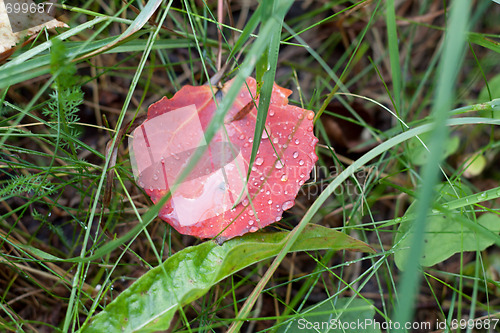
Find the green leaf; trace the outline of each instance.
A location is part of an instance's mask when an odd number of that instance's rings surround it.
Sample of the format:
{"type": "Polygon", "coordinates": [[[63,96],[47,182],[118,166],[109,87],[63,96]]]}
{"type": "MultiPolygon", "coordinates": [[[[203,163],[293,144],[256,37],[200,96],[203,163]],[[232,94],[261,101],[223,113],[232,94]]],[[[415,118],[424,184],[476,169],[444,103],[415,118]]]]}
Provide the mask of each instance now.
{"type": "MultiPolygon", "coordinates": [[[[419,136],[422,142],[416,137],[411,139],[408,144],[409,150],[409,157],[412,163],[419,166],[422,166],[429,163],[429,135],[425,134],[419,136]],[[421,143],[424,142],[425,146],[421,143]]],[[[457,136],[452,136],[447,139],[445,143],[442,155],[444,159],[449,156],[456,152],[460,144],[460,138],[457,136]]]]}
{"type": "MultiPolygon", "coordinates": [[[[240,270],[259,261],[275,256],[281,249],[289,232],[265,233],[260,232],[229,240],[221,246],[211,241],[187,248],[175,254],[159,266],[146,273],[121,294],[100,313],[91,320],[80,332],[150,332],[167,329],[176,311],[180,308],[201,297],[214,285],[223,279],[240,270]]],[[[316,225],[309,225],[290,251],[303,251],[325,249],[339,250],[344,249],[368,252],[375,252],[368,245],[345,234],[334,230],[316,225]]]]}
{"type": "Polygon", "coordinates": [[[468,38],[469,41],[473,43],[489,49],[494,51],[498,53],[500,53],[500,43],[491,39],[491,38],[486,37],[482,34],[478,33],[469,33],[468,38]]]}
{"type": "Polygon", "coordinates": [[[298,317],[290,323],[283,324],[277,331],[277,333],[294,332],[312,333],[323,332],[335,333],[336,332],[348,333],[353,332],[353,333],[362,331],[370,333],[381,332],[380,327],[376,327],[374,318],[375,310],[374,306],[367,301],[362,299],[340,298],[338,299],[332,299],[310,307],[302,312],[298,317]]]}
{"type": "MultiPolygon", "coordinates": [[[[491,213],[483,214],[475,221],[459,210],[441,212],[435,211],[427,219],[424,237],[424,248],[420,261],[421,266],[432,266],[447,259],[456,253],[467,251],[481,251],[495,243],[495,239],[486,234],[479,229],[483,228],[497,234],[500,232],[500,217],[491,213]]],[[[413,236],[412,222],[407,222],[400,225],[395,241],[398,249],[395,253],[395,262],[399,269],[403,269],[408,259],[409,249],[413,236]]],[[[458,198],[454,191],[455,189],[458,193],[458,197],[465,195],[469,195],[472,191],[463,185],[452,188],[448,184],[441,187],[440,192],[441,198],[437,201],[443,205],[458,198]]],[[[414,214],[415,204],[412,204],[408,209],[405,215],[409,215],[414,214]]]]}

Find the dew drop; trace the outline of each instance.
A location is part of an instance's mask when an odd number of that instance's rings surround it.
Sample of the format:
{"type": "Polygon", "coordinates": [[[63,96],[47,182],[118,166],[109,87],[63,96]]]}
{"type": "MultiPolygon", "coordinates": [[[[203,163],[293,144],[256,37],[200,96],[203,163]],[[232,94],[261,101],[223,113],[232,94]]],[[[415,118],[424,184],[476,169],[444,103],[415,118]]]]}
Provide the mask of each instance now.
{"type": "Polygon", "coordinates": [[[243,134],[242,133],[239,137],[240,140],[244,140],[245,139],[245,135],[243,134]]]}
{"type": "Polygon", "coordinates": [[[304,160],[300,159],[302,160],[299,160],[299,164],[300,166],[304,165],[305,161],[304,163],[304,160]]]}
{"type": "Polygon", "coordinates": [[[282,169],[284,165],[284,161],[282,160],[277,160],[275,164],[276,169],[282,169]]]}
{"type": "Polygon", "coordinates": [[[249,231],[251,232],[255,232],[259,229],[258,228],[254,226],[255,227],[251,227],[249,231]]]}
{"type": "Polygon", "coordinates": [[[273,138],[273,143],[276,144],[279,142],[278,138],[274,137],[276,138],[273,138]]]}
{"type": "Polygon", "coordinates": [[[300,180],[299,183],[299,185],[302,185],[306,182],[304,180],[300,180]]]}
{"type": "Polygon", "coordinates": [[[270,200],[269,199],[268,204],[272,204],[272,200],[270,200]]]}
{"type": "Polygon", "coordinates": [[[257,168],[254,166],[253,165],[251,170],[255,172],[256,170],[257,172],[257,168]]]}
{"type": "Polygon", "coordinates": [[[284,210],[290,209],[290,208],[294,206],[294,202],[290,200],[291,201],[287,201],[283,203],[281,208],[284,210]]]}
{"type": "Polygon", "coordinates": [[[242,146],[246,148],[250,146],[251,145],[247,142],[242,146]]]}
{"type": "Polygon", "coordinates": [[[286,180],[287,182],[288,178],[286,174],[285,174],[281,176],[281,181],[285,182],[286,180]]]}
{"type": "Polygon", "coordinates": [[[314,112],[310,111],[307,116],[308,119],[311,120],[314,118],[314,112]]]}
{"type": "Polygon", "coordinates": [[[257,157],[254,164],[258,166],[262,165],[264,161],[265,160],[261,157],[257,157]]]}
{"type": "Polygon", "coordinates": [[[250,143],[254,142],[253,141],[253,138],[249,138],[248,141],[250,143]]]}
{"type": "Polygon", "coordinates": [[[276,217],[275,221],[277,222],[281,220],[282,218],[283,217],[279,216],[277,217],[276,217]]]}
{"type": "Polygon", "coordinates": [[[262,181],[265,179],[262,175],[260,178],[261,182],[262,181]]]}
{"type": "Polygon", "coordinates": [[[303,119],[304,117],[304,116],[301,112],[298,116],[298,119],[303,119]]]}
{"type": "Polygon", "coordinates": [[[275,112],[272,110],[269,111],[269,116],[274,116],[275,112]]]}
{"type": "Polygon", "coordinates": [[[253,210],[249,210],[248,213],[248,215],[253,216],[254,215],[254,211],[253,210]]]}
{"type": "Polygon", "coordinates": [[[300,177],[303,178],[305,177],[305,174],[300,174],[300,177]]]}
{"type": "Polygon", "coordinates": [[[246,199],[245,198],[242,202],[243,206],[247,206],[248,204],[248,200],[246,199]]]}
{"type": "Polygon", "coordinates": [[[248,223],[250,226],[254,224],[254,221],[252,220],[251,219],[248,223]]]}
{"type": "Polygon", "coordinates": [[[313,127],[311,126],[310,125],[307,129],[307,131],[312,132],[313,131],[313,127]]]}
{"type": "Polygon", "coordinates": [[[268,135],[265,129],[262,134],[262,139],[267,139],[268,137],[268,135]]]}
{"type": "Polygon", "coordinates": [[[298,144],[300,143],[299,139],[295,139],[294,143],[295,141],[295,144],[299,145],[298,144]]]}
{"type": "Polygon", "coordinates": [[[268,191],[270,190],[266,191],[266,195],[270,195],[270,191],[268,191]]]}
{"type": "Polygon", "coordinates": [[[297,151],[296,150],[293,154],[293,158],[297,158],[299,156],[299,152],[297,151]]]}

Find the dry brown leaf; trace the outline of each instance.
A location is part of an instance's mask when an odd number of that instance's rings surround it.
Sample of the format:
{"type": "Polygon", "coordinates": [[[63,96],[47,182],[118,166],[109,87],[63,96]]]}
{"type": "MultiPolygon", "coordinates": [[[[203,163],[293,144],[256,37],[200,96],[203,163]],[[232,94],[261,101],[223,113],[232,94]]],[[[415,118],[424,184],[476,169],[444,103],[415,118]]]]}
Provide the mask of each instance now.
{"type": "MultiPolygon", "coordinates": [[[[11,51],[11,49],[25,37],[34,35],[45,28],[68,27],[65,23],[57,20],[53,18],[45,12],[38,13],[38,12],[28,17],[24,14],[17,14],[13,12],[8,14],[3,0],[0,0],[0,57],[5,53],[11,51]],[[32,27],[28,29],[14,33],[13,30],[19,30],[25,20],[28,19],[32,27]],[[11,20],[13,25],[11,28],[11,20]]],[[[36,4],[31,0],[21,0],[17,2],[21,4],[25,3],[29,5],[32,4],[36,4]]]]}

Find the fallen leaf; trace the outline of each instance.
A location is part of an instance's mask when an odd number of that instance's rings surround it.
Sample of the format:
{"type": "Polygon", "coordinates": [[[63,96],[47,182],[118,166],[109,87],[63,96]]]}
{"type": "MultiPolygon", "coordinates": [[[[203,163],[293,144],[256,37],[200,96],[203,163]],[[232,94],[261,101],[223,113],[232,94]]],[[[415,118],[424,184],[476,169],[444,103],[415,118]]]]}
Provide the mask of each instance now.
{"type": "MultiPolygon", "coordinates": [[[[51,16],[44,12],[38,12],[25,14],[20,10],[18,14],[14,11],[8,14],[5,5],[4,0],[0,0],[0,59],[4,59],[13,52],[13,47],[26,37],[32,36],[39,32],[44,28],[50,29],[57,27],[68,27],[66,24],[55,19],[51,16]]],[[[27,4],[29,9],[31,5],[37,5],[31,0],[20,0],[15,3],[23,4],[27,4]]],[[[40,7],[32,7],[36,9],[40,7]]]]}
{"type": "MultiPolygon", "coordinates": [[[[187,178],[182,181],[158,215],[181,233],[204,238],[216,237],[222,241],[257,230],[281,219],[283,211],[291,208],[300,188],[308,178],[312,168],[317,160],[315,147],[318,140],[313,133],[313,112],[288,104],[288,97],[292,92],[275,84],[266,121],[266,128],[247,184],[245,181],[251,154],[257,111],[251,99],[256,93],[256,80],[249,77],[227,115],[224,125],[214,137],[203,156],[187,178]]],[[[169,184],[174,184],[184,168],[188,165],[195,150],[201,145],[205,145],[203,134],[217,109],[209,86],[184,86],[172,99],[164,98],[149,107],[147,120],[133,132],[131,142],[131,160],[138,185],[142,187],[156,204],[169,190],[169,184]]],[[[219,92],[223,94],[232,86],[230,80],[219,92]]]]}

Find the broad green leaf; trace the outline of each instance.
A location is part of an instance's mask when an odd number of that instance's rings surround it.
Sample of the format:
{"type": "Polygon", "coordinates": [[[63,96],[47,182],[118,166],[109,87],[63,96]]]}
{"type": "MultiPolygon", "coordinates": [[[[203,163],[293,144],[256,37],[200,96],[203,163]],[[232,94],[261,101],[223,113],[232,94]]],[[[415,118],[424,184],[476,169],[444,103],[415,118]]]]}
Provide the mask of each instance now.
{"type": "MultiPolygon", "coordinates": [[[[421,266],[432,266],[447,259],[456,253],[467,251],[481,251],[494,244],[494,240],[481,234],[478,234],[460,221],[461,215],[457,214],[439,214],[428,217],[427,226],[424,238],[425,246],[420,262],[421,266]]],[[[491,213],[486,213],[478,218],[476,223],[496,233],[500,233],[500,217],[491,213]]],[[[407,249],[410,244],[410,237],[406,237],[399,245],[400,249],[395,254],[396,265],[401,269],[404,265],[407,249]]]]}
{"type": "Polygon", "coordinates": [[[487,161],[485,156],[481,153],[477,153],[469,156],[467,158],[465,163],[466,167],[463,173],[464,176],[470,178],[481,174],[484,170],[487,165],[487,161]]]}
{"type": "Polygon", "coordinates": [[[293,332],[313,333],[322,332],[336,333],[337,332],[347,333],[366,332],[370,333],[381,332],[380,327],[374,321],[375,307],[367,301],[360,299],[340,298],[326,301],[319,305],[312,306],[305,310],[295,319],[291,322],[285,323],[277,330],[278,333],[293,332]]]}
{"type": "MultiPolygon", "coordinates": [[[[428,149],[429,145],[429,135],[424,134],[419,137],[426,145],[424,148],[421,141],[416,138],[412,138],[408,143],[409,151],[409,158],[413,164],[421,166],[427,164],[429,161],[429,153],[428,149]]],[[[451,155],[456,152],[459,146],[460,142],[460,138],[457,136],[452,136],[447,139],[445,143],[443,153],[443,159],[451,155]]]]}
{"type": "MultiPolygon", "coordinates": [[[[483,228],[497,234],[500,232],[500,217],[491,213],[483,214],[475,221],[469,216],[465,215],[464,211],[454,210],[442,212],[434,210],[432,214],[428,216],[424,238],[424,249],[420,261],[421,266],[432,266],[447,259],[456,253],[467,251],[481,251],[495,243],[495,239],[484,233],[479,230],[483,228]]],[[[395,262],[399,269],[405,267],[413,234],[412,221],[408,221],[400,225],[395,239],[395,243],[399,243],[397,247],[398,249],[395,253],[395,262]]],[[[455,185],[453,189],[447,183],[446,185],[437,187],[440,197],[437,202],[445,207],[458,198],[471,195],[471,190],[464,185],[455,185]]],[[[413,215],[416,205],[412,204],[408,209],[405,215],[413,215]]]]}
{"type": "MultiPolygon", "coordinates": [[[[215,284],[241,269],[262,260],[275,256],[281,249],[289,232],[265,233],[260,232],[229,240],[221,246],[211,241],[187,248],[175,254],[159,266],[146,273],[121,294],[100,313],[90,320],[80,332],[150,332],[167,329],[175,312],[180,308],[201,297],[215,284]]],[[[309,225],[290,251],[301,251],[325,249],[339,250],[343,249],[368,252],[375,252],[368,245],[345,234],[334,230],[316,225],[309,225]]]]}

